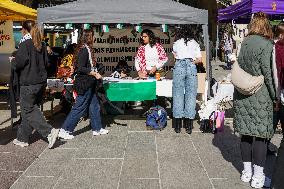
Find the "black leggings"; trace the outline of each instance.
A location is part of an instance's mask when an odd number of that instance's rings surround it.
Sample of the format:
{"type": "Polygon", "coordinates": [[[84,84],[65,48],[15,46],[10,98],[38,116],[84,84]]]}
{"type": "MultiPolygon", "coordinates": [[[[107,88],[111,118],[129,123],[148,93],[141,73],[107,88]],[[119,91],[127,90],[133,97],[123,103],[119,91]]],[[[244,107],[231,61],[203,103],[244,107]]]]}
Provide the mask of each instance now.
{"type": "Polygon", "coordinates": [[[240,144],[241,149],[241,153],[243,162],[252,162],[257,165],[264,168],[266,159],[267,151],[267,139],[261,138],[245,135],[244,134],[241,138],[241,146],[240,144]]]}

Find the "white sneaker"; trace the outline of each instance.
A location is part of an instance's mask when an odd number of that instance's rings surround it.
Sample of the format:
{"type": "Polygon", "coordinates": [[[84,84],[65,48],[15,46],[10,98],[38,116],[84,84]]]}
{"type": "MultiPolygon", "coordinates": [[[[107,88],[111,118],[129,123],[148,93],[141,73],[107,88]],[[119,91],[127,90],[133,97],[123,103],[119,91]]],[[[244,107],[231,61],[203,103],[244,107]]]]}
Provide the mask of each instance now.
{"type": "Polygon", "coordinates": [[[265,180],[265,175],[260,176],[262,177],[257,177],[253,176],[252,179],[251,183],[251,187],[256,188],[262,188],[264,186],[265,180]]]}
{"type": "Polygon", "coordinates": [[[243,170],[242,173],[241,177],[241,181],[242,181],[246,183],[250,182],[252,178],[252,173],[246,172],[248,171],[243,170]]]}
{"type": "Polygon", "coordinates": [[[29,146],[29,144],[24,142],[22,142],[16,139],[14,139],[13,142],[14,145],[17,145],[21,147],[25,147],[29,146]]]}
{"type": "Polygon", "coordinates": [[[68,132],[63,129],[60,129],[58,136],[59,137],[66,140],[70,140],[74,138],[74,136],[68,132]]]}
{"type": "Polygon", "coordinates": [[[93,135],[95,136],[108,134],[109,132],[110,131],[102,128],[101,127],[100,131],[93,131],[93,135]]]}
{"type": "Polygon", "coordinates": [[[109,133],[109,130],[108,130],[101,128],[100,133],[100,135],[104,135],[109,133]]]}
{"type": "Polygon", "coordinates": [[[57,129],[53,128],[50,133],[47,137],[49,143],[48,148],[50,148],[51,149],[54,145],[58,136],[59,133],[59,129],[57,129]]]}

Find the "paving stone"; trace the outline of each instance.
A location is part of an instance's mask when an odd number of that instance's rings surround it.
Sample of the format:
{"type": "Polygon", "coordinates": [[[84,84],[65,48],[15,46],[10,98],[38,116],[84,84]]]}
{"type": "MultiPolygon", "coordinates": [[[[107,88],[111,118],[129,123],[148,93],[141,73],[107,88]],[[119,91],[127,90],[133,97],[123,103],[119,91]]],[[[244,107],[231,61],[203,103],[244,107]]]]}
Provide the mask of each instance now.
{"type": "Polygon", "coordinates": [[[108,189],[117,188],[121,166],[122,160],[91,160],[93,159],[85,160],[80,160],[76,159],[71,161],[68,166],[64,171],[55,188],[61,189],[62,188],[85,188],[108,189]]]}
{"type": "Polygon", "coordinates": [[[57,180],[57,178],[51,177],[27,177],[23,176],[10,188],[13,189],[46,189],[50,189],[56,184],[57,180]]]}
{"type": "Polygon", "coordinates": [[[63,172],[68,165],[69,160],[62,161],[54,160],[38,159],[27,169],[23,176],[29,176],[38,177],[36,176],[43,177],[54,177],[58,178],[63,172]]]}
{"type": "Polygon", "coordinates": [[[10,187],[17,179],[22,173],[23,172],[14,172],[0,171],[0,188],[2,189],[6,189],[10,188],[10,187]]]}
{"type": "Polygon", "coordinates": [[[247,189],[251,188],[249,183],[245,183],[241,182],[239,178],[238,179],[232,178],[228,178],[230,179],[213,179],[212,181],[215,189],[247,189]]]}
{"type": "Polygon", "coordinates": [[[189,137],[178,137],[164,138],[159,136],[157,137],[158,155],[159,159],[162,188],[173,188],[180,189],[185,188],[183,189],[189,188],[211,188],[212,186],[210,183],[205,171],[200,162],[194,149],[192,145],[189,137]]]}
{"type": "Polygon", "coordinates": [[[110,134],[109,135],[93,136],[92,139],[85,139],[85,148],[81,148],[76,151],[74,158],[122,158],[124,153],[126,141],[126,135],[125,137],[119,136],[114,136],[110,134]]]}
{"type": "Polygon", "coordinates": [[[127,180],[122,180],[119,186],[119,189],[151,189],[160,189],[159,180],[157,179],[131,179],[129,180],[125,179],[127,180]]]}
{"type": "Polygon", "coordinates": [[[128,139],[125,156],[124,163],[121,176],[124,179],[148,178],[159,178],[156,152],[155,135],[152,133],[143,133],[139,132],[137,133],[129,133],[128,139]]]}
{"type": "Polygon", "coordinates": [[[204,165],[208,172],[211,178],[227,178],[229,174],[234,176],[239,177],[240,173],[242,169],[242,163],[240,149],[239,144],[240,140],[238,136],[237,136],[227,131],[223,133],[211,134],[196,133],[192,135],[192,140],[202,160],[204,165]]]}
{"type": "Polygon", "coordinates": [[[75,148],[56,148],[54,149],[48,149],[43,152],[39,157],[40,160],[57,161],[64,161],[71,160],[75,155],[75,153],[79,150],[75,148]]]}

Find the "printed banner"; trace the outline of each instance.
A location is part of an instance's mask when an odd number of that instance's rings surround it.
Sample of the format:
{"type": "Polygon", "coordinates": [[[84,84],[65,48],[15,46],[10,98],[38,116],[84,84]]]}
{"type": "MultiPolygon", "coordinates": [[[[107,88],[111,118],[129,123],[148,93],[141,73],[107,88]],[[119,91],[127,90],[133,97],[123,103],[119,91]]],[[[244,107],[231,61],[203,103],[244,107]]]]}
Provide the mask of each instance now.
{"type": "Polygon", "coordinates": [[[15,45],[13,33],[13,22],[11,21],[1,21],[0,24],[0,53],[7,54],[12,53],[15,49],[15,45]]]}
{"type": "MultiPolygon", "coordinates": [[[[137,72],[136,72],[134,63],[136,54],[140,45],[140,33],[137,33],[134,28],[128,28],[122,29],[110,28],[109,32],[105,33],[101,37],[99,32],[95,32],[95,39],[94,48],[96,55],[98,63],[103,63],[106,72],[105,75],[106,76],[110,75],[113,71],[117,64],[121,60],[125,60],[131,68],[131,77],[137,77],[137,72]]],[[[164,66],[164,70],[167,71],[173,67],[174,63],[174,58],[172,53],[172,49],[174,38],[169,36],[158,29],[154,29],[150,28],[155,34],[161,44],[164,48],[167,53],[169,59],[168,63],[164,66]]],[[[171,77],[172,74],[170,70],[167,76],[171,77]]]]}

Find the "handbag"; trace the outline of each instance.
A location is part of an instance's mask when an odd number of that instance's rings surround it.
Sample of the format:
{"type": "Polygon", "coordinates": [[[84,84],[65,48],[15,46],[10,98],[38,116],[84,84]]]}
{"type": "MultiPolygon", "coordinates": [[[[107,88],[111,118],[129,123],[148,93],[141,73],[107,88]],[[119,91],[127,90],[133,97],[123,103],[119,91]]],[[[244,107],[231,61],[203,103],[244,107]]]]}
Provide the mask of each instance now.
{"type": "Polygon", "coordinates": [[[238,92],[244,95],[252,95],[256,93],[262,87],[264,83],[264,77],[263,75],[259,76],[253,76],[242,69],[240,67],[238,63],[238,61],[235,61],[233,65],[232,72],[231,77],[232,75],[232,79],[231,81],[234,86],[238,92]]]}
{"type": "Polygon", "coordinates": [[[215,114],[216,125],[216,129],[220,132],[222,132],[224,129],[225,113],[225,111],[217,111],[213,114],[215,114]]]}

